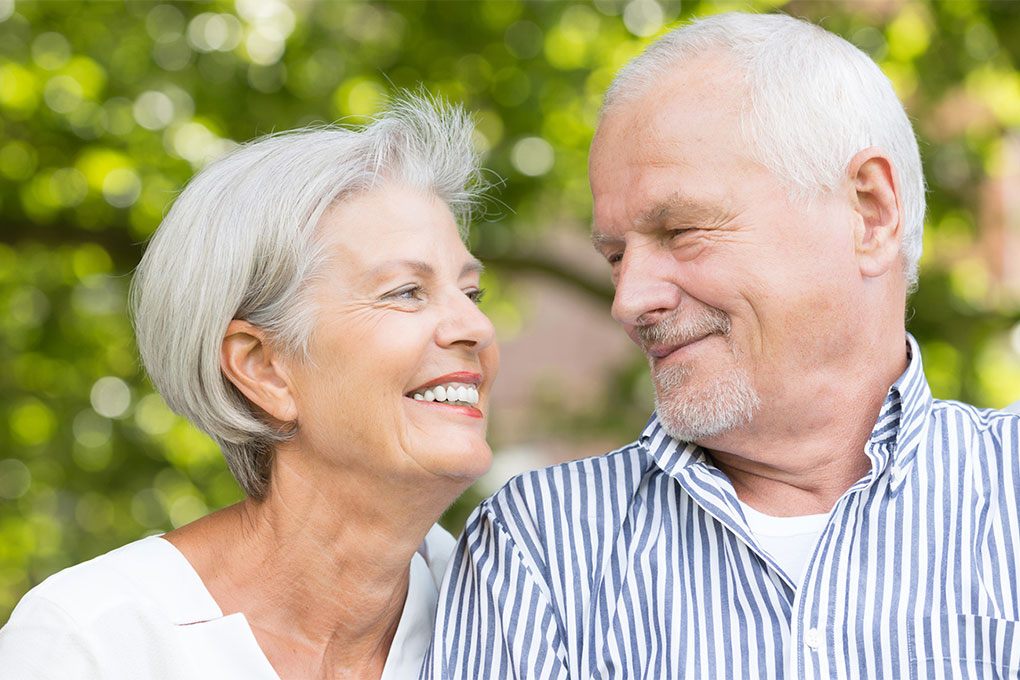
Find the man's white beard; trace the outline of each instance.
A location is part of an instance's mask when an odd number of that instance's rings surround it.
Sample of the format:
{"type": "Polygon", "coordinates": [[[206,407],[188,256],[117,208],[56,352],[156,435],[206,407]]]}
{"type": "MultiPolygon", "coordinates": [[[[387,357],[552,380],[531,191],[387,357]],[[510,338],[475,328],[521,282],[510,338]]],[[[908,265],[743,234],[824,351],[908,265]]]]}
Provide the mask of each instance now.
{"type": "MultiPolygon", "coordinates": [[[[675,439],[687,442],[695,442],[716,436],[749,423],[761,403],[748,375],[736,366],[726,373],[702,378],[700,386],[690,386],[690,379],[695,370],[707,370],[687,363],[656,368],[653,361],[649,360],[656,391],[656,410],[662,427],[675,439]]],[[[728,315],[714,308],[706,308],[680,323],[677,313],[649,326],[639,327],[636,332],[643,346],[680,344],[711,334],[720,334],[728,343],[731,326],[728,315]]]]}

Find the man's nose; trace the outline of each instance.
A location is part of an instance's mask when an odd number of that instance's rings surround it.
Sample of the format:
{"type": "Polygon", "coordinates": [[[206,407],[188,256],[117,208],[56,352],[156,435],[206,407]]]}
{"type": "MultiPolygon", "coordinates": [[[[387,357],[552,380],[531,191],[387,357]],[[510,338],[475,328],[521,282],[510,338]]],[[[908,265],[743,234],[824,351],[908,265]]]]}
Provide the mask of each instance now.
{"type": "Polygon", "coordinates": [[[625,252],[616,276],[616,288],[612,310],[612,317],[625,326],[640,326],[652,323],[677,309],[681,303],[682,291],[675,281],[677,262],[670,254],[653,247],[646,247],[625,252]]]}

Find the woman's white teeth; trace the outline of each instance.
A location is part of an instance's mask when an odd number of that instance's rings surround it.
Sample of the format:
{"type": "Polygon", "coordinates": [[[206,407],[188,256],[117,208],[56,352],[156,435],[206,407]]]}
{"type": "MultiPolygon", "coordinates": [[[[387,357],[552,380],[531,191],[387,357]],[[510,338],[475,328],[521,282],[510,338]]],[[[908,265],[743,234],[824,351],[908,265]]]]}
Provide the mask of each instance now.
{"type": "Polygon", "coordinates": [[[416,392],[411,396],[416,400],[423,401],[432,401],[473,405],[479,403],[479,394],[477,388],[473,386],[459,385],[439,385],[422,391],[416,392]]]}

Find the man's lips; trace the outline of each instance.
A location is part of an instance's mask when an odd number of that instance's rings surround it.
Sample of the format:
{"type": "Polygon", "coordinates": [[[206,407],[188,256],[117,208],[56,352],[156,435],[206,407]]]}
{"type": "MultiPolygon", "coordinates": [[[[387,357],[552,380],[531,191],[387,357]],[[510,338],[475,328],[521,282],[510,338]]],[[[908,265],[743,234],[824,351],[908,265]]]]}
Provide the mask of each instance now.
{"type": "Polygon", "coordinates": [[[712,334],[706,334],[689,340],[674,344],[661,344],[645,346],[643,349],[648,356],[656,360],[660,360],[667,357],[677,351],[709,337],[712,334]]]}

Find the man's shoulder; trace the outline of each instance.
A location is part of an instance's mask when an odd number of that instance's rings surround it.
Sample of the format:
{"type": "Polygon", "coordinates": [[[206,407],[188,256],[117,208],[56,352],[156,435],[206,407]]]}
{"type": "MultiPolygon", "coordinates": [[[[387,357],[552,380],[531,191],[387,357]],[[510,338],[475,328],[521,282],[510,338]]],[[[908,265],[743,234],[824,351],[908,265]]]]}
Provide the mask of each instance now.
{"type": "Polygon", "coordinates": [[[944,469],[957,469],[963,472],[975,465],[995,477],[1000,477],[1003,470],[1012,469],[1014,474],[1020,474],[1020,459],[1017,455],[1020,450],[1020,414],[995,409],[981,408],[963,402],[935,399],[932,403],[931,419],[932,429],[927,436],[927,445],[942,456],[944,469]],[[953,461],[964,467],[954,467],[953,461]]]}
{"type": "Polygon", "coordinates": [[[478,507],[477,516],[479,520],[494,524],[499,529],[520,538],[522,534],[541,536],[554,532],[560,534],[592,530],[592,523],[599,522],[603,530],[613,530],[603,525],[622,520],[647,476],[660,472],[646,448],[636,441],[603,455],[584,458],[526,472],[515,476],[478,507]]]}
{"type": "Polygon", "coordinates": [[[979,433],[986,433],[999,434],[1012,431],[1016,432],[1020,425],[1020,413],[1006,409],[981,408],[964,402],[950,400],[934,399],[932,403],[932,415],[944,423],[952,422],[956,427],[979,433]]]}

